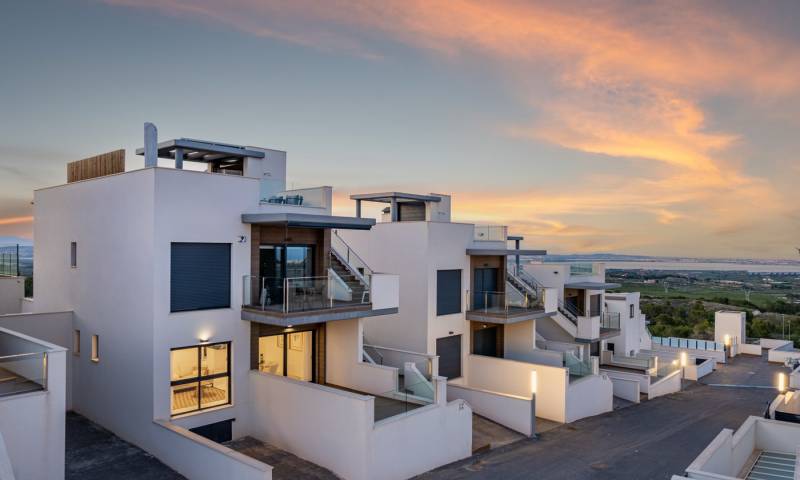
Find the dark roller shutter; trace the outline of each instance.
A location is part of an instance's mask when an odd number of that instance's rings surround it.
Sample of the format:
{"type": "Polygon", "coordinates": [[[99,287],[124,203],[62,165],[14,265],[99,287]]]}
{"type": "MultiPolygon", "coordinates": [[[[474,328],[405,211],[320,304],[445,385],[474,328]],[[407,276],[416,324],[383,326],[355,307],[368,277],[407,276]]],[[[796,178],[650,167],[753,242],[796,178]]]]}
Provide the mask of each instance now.
{"type": "Polygon", "coordinates": [[[439,375],[451,379],[457,378],[461,377],[461,345],[462,335],[456,335],[437,339],[436,342],[436,353],[439,357],[439,375]]]}
{"type": "Polygon", "coordinates": [[[437,273],[437,316],[457,313],[461,313],[461,270],[439,270],[437,273]]]}
{"type": "Polygon", "coordinates": [[[231,262],[230,255],[230,244],[216,243],[171,243],[171,308],[172,312],[230,307],[231,262]]]}

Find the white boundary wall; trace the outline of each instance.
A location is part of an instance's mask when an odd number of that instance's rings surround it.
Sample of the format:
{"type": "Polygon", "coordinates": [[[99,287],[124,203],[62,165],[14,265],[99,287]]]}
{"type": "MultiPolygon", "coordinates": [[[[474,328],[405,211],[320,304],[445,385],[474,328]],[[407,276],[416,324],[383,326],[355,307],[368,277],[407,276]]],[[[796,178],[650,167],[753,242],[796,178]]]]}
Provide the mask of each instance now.
{"type": "Polygon", "coordinates": [[[361,357],[363,350],[362,319],[351,319],[332,322],[328,322],[326,326],[326,382],[331,384],[353,389],[372,394],[381,394],[398,389],[398,372],[397,368],[363,362],[361,357]]]}
{"type": "Polygon", "coordinates": [[[6,449],[16,479],[22,480],[31,479],[63,479],[65,472],[65,423],[66,401],[66,369],[67,353],[65,349],[24,335],[19,335],[23,338],[43,346],[47,353],[47,390],[25,394],[13,395],[0,398],[0,431],[3,435],[6,449]]]}
{"type": "Polygon", "coordinates": [[[671,373],[662,379],[650,385],[648,391],[648,399],[651,400],[657,397],[677,392],[681,390],[682,373],[680,369],[671,373]]]}
{"type": "Polygon", "coordinates": [[[24,297],[24,277],[0,276],[0,315],[7,314],[21,313],[21,301],[24,297]]]}
{"type": "Polygon", "coordinates": [[[684,378],[695,381],[713,372],[715,365],[715,359],[707,359],[699,364],[691,364],[684,367],[684,378]]]}
{"type": "Polygon", "coordinates": [[[743,343],[739,345],[739,353],[744,354],[760,356],[762,353],[762,346],[759,344],[753,344],[743,343]]]}
{"type": "Polygon", "coordinates": [[[613,386],[613,395],[622,399],[636,403],[640,403],[641,398],[640,395],[640,381],[632,379],[620,378],[611,378],[613,386]]]}
{"type": "Polygon", "coordinates": [[[613,409],[613,383],[607,375],[589,375],[572,382],[568,383],[566,399],[566,422],[572,422],[580,419],[612,411],[613,409]]]}
{"type": "Polygon", "coordinates": [[[537,389],[536,394],[536,416],[561,423],[566,423],[566,396],[568,381],[568,369],[561,367],[556,367],[478,355],[467,355],[466,360],[467,384],[470,388],[495,392],[525,398],[530,398],[532,391],[532,372],[536,372],[537,389]]]}
{"type": "Polygon", "coordinates": [[[531,404],[531,398],[522,397],[468,387],[450,383],[447,390],[448,400],[463,399],[471,406],[474,412],[504,426],[527,436],[531,436],[532,418],[533,408],[531,404]]]}
{"type": "Polygon", "coordinates": [[[800,444],[800,425],[792,423],[765,419],[751,415],[743,423],[735,433],[730,429],[723,429],[689,466],[686,471],[689,478],[707,480],[735,480],[755,449],[790,454],[796,454],[797,445],[800,444]]]}
{"type": "Polygon", "coordinates": [[[261,372],[250,371],[250,434],[254,437],[288,451],[331,470],[338,475],[348,480],[384,479],[399,480],[415,476],[438,466],[456,461],[471,455],[472,410],[465,401],[435,403],[379,422],[374,422],[374,397],[368,396],[261,372]]]}
{"type": "Polygon", "coordinates": [[[165,420],[155,419],[154,423],[164,429],[157,432],[155,440],[156,447],[153,448],[159,459],[182,475],[193,480],[217,480],[221,478],[225,479],[248,480],[271,480],[273,467],[189,431],[165,420]]]}

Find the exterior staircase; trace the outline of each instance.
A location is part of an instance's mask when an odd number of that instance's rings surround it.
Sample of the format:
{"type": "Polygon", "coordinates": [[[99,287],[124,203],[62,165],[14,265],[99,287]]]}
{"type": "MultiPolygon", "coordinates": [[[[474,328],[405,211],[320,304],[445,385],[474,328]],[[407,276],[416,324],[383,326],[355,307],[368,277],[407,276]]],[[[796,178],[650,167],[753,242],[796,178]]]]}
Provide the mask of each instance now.
{"type": "Polygon", "coordinates": [[[361,279],[357,278],[345,264],[341,261],[337,255],[333,254],[330,257],[331,268],[336,274],[348,287],[352,294],[352,301],[355,302],[368,303],[372,300],[369,297],[369,288],[361,279]]]}

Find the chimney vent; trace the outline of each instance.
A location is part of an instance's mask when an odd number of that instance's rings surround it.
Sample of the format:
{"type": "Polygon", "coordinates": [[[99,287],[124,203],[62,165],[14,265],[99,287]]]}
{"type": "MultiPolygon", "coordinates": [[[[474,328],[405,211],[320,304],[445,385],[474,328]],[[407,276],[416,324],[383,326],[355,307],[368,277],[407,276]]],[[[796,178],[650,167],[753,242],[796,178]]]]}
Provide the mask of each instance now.
{"type": "Polygon", "coordinates": [[[144,144],[145,168],[157,166],[158,153],[157,128],[153,123],[147,122],[144,125],[144,144]]]}

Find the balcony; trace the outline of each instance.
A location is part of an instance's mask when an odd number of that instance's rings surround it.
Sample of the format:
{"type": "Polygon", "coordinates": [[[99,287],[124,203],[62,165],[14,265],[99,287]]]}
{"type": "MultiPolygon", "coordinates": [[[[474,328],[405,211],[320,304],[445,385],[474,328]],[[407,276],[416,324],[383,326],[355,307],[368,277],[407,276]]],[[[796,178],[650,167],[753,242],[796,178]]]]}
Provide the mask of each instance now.
{"type": "Polygon", "coordinates": [[[320,187],[297,189],[280,191],[261,199],[260,205],[314,208],[330,211],[332,203],[332,188],[325,186],[320,187]]]}
{"type": "Polygon", "coordinates": [[[45,347],[6,332],[0,330],[0,397],[47,390],[47,353],[45,347]]]}
{"type": "Polygon", "coordinates": [[[506,242],[507,238],[507,226],[477,225],[474,226],[474,241],[506,242]]]}
{"type": "Polygon", "coordinates": [[[397,313],[399,300],[399,279],[397,275],[372,273],[367,282],[358,288],[353,287],[342,280],[334,271],[329,269],[327,276],[307,277],[277,278],[246,275],[243,279],[242,319],[287,327],[293,325],[298,325],[397,313]]]}
{"type": "Polygon", "coordinates": [[[547,315],[541,297],[515,291],[501,292],[493,292],[483,291],[467,293],[467,309],[466,316],[468,320],[502,324],[513,323],[540,318],[547,315]]]}

